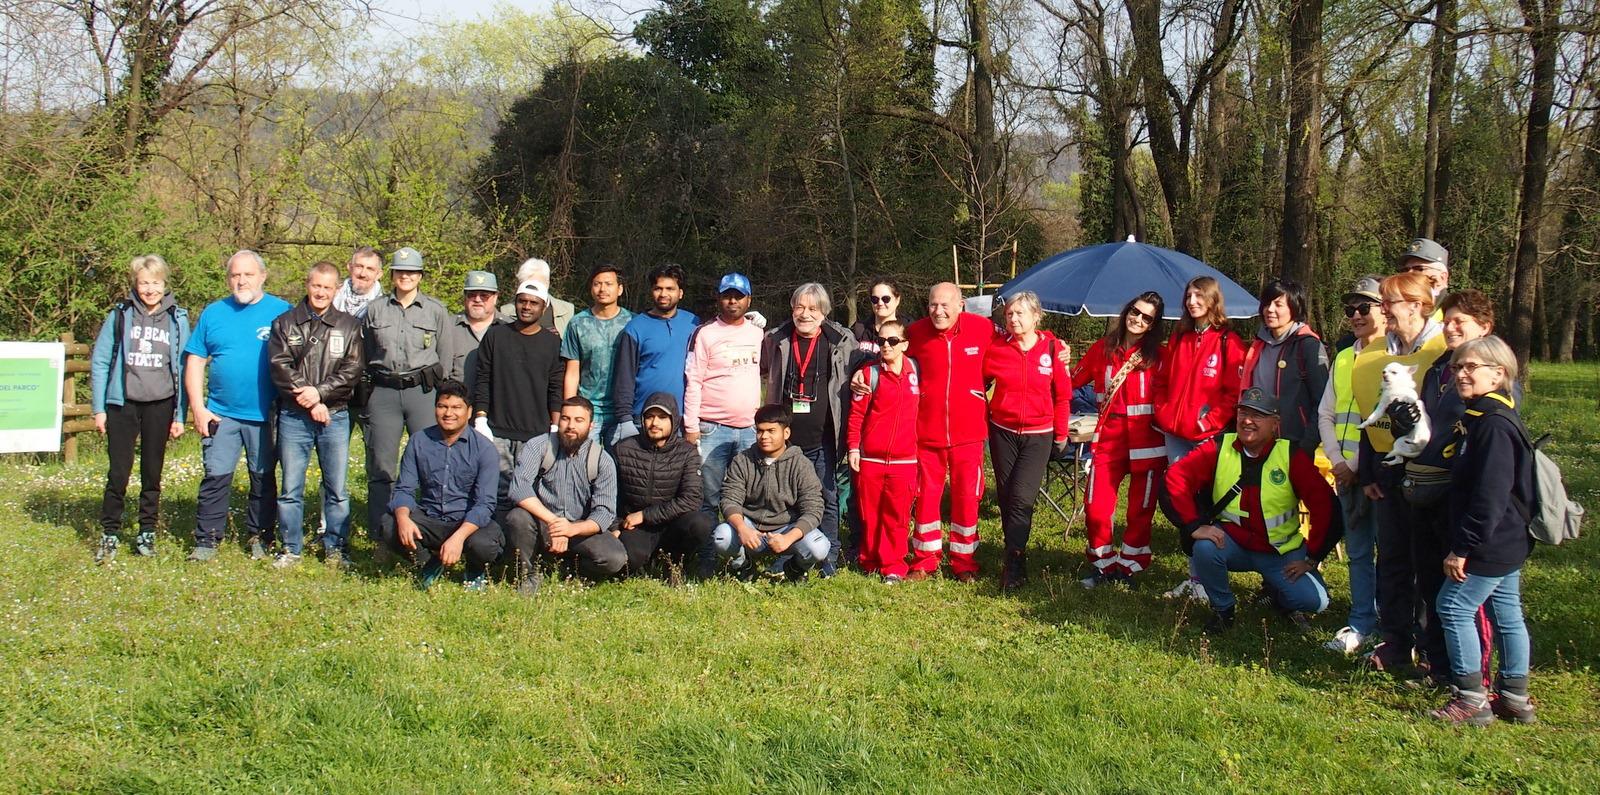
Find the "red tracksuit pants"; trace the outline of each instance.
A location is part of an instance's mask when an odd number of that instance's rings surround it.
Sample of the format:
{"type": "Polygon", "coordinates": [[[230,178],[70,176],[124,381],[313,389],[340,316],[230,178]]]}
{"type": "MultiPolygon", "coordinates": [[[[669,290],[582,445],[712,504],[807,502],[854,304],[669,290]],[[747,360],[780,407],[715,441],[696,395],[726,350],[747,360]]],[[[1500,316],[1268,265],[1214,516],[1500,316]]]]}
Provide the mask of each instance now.
{"type": "Polygon", "coordinates": [[[1147,569],[1151,562],[1150,540],[1153,516],[1157,505],[1157,479],[1162,476],[1159,469],[1134,473],[1125,451],[1102,445],[1093,452],[1086,503],[1087,558],[1098,570],[1108,574],[1123,572],[1132,575],[1147,569]],[[1113,546],[1113,521],[1118,501],[1118,491],[1123,480],[1130,477],[1126,527],[1120,549],[1113,546]]]}
{"type": "Polygon", "coordinates": [[[912,506],[918,484],[917,464],[908,463],[888,464],[863,460],[856,481],[857,494],[863,527],[859,543],[859,564],[865,572],[904,577],[908,570],[906,559],[909,548],[909,536],[912,506]]]}
{"type": "Polygon", "coordinates": [[[918,454],[918,475],[920,481],[914,516],[916,525],[913,541],[913,570],[932,573],[938,569],[942,550],[941,504],[947,479],[951,489],[951,509],[949,539],[950,568],[954,574],[976,573],[978,568],[975,555],[979,538],[977,526],[980,503],[985,485],[983,469],[983,442],[978,441],[951,447],[939,448],[920,447],[918,454]]]}

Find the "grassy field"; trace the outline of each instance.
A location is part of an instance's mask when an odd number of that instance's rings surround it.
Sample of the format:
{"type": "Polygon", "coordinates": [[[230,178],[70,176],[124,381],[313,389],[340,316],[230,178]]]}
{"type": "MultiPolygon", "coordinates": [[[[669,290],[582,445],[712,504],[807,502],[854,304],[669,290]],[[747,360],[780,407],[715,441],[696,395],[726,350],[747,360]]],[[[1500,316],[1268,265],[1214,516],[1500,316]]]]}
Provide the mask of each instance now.
{"type": "MultiPolygon", "coordinates": [[[[477,596],[452,585],[419,594],[404,575],[374,569],[362,540],[357,571],[344,576],[314,564],[279,573],[229,547],[213,566],[185,564],[200,462],[192,435],[169,460],[160,555],[148,561],[125,552],[109,567],[90,562],[104,459],[92,452],[75,466],[2,462],[4,523],[0,523],[0,705],[0,791],[537,791],[718,792],[1347,791],[1595,791],[1600,784],[1600,594],[1595,586],[1600,529],[1570,547],[1538,549],[1525,578],[1541,724],[1469,730],[1436,727],[1420,717],[1440,696],[1409,688],[1320,649],[1348,610],[1342,566],[1327,567],[1336,602],[1305,637],[1259,608],[1242,608],[1240,627],[1218,642],[1201,637],[1202,613],[1158,597],[1183,571],[1171,528],[1158,528],[1156,568],[1141,591],[1078,589],[1081,528],[1064,544],[1058,517],[1041,509],[1033,585],[1003,597],[990,577],[973,587],[939,579],[890,589],[858,574],[795,586],[720,582],[674,588],[658,581],[550,585],[532,602],[501,586],[477,596]]],[[[1600,378],[1594,365],[1536,369],[1528,424],[1552,432],[1577,499],[1600,509],[1600,378]]],[[[992,503],[983,517],[986,540],[999,537],[992,503]]],[[[996,571],[992,542],[984,542],[985,573],[996,571]]]]}

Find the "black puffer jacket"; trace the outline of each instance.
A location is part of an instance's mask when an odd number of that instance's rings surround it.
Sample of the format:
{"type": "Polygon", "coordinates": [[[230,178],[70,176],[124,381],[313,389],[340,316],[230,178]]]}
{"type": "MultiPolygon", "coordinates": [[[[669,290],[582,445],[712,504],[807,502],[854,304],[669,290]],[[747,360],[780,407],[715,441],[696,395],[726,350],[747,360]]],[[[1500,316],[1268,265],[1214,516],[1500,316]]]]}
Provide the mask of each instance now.
{"type": "Polygon", "coordinates": [[[641,433],[619,442],[613,451],[618,473],[618,516],[642,510],[645,525],[659,524],[700,509],[702,492],[701,461],[697,448],[675,432],[681,425],[681,417],[676,400],[668,393],[659,392],[651,394],[644,404],[662,403],[671,406],[675,433],[659,449],[641,433]]]}

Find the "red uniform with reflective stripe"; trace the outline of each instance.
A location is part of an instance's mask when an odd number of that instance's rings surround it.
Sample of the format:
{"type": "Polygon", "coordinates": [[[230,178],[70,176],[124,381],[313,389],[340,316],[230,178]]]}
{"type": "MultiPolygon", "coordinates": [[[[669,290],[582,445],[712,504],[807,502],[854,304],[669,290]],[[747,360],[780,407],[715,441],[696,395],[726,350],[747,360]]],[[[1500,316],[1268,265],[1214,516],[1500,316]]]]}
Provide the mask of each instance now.
{"type": "Polygon", "coordinates": [[[1057,354],[1064,345],[1048,332],[1040,332],[1034,346],[1026,352],[1022,350],[1018,339],[1008,334],[994,343],[985,359],[984,373],[987,382],[995,384],[993,400],[989,403],[990,421],[1001,428],[1020,434],[1050,434],[1055,442],[1068,439],[1072,385],[1068,368],[1057,361],[1057,354]]]}
{"type": "Polygon", "coordinates": [[[1133,575],[1149,567],[1151,527],[1157,500],[1157,479],[1166,462],[1164,438],[1154,425],[1154,380],[1159,361],[1131,370],[1114,396],[1104,401],[1112,380],[1135,349],[1113,351],[1103,338],[1092,345],[1073,370],[1073,387],[1092,384],[1102,403],[1096,434],[1091,446],[1092,462],[1086,505],[1086,557],[1100,570],[1110,573],[1119,570],[1133,575]],[[1121,481],[1130,477],[1127,524],[1120,550],[1113,546],[1113,520],[1121,481]]]}
{"type": "Polygon", "coordinates": [[[926,318],[913,322],[907,330],[908,354],[917,361],[923,389],[918,414],[918,497],[914,512],[913,570],[935,572],[942,556],[943,537],[940,510],[947,480],[950,486],[950,567],[955,574],[976,573],[977,563],[974,554],[979,541],[977,522],[984,487],[983,444],[987,435],[987,410],[983,366],[987,352],[997,336],[992,322],[981,316],[963,312],[951,328],[941,332],[926,318]]]}

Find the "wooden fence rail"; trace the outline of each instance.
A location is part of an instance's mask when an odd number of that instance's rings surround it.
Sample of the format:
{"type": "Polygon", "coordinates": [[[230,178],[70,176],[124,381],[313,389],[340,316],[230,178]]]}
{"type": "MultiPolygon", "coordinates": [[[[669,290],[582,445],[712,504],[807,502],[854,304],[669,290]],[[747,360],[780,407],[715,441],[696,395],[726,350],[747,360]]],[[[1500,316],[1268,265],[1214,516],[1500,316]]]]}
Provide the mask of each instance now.
{"type": "Polygon", "coordinates": [[[63,421],[62,426],[63,442],[62,449],[64,461],[69,464],[75,463],[78,451],[77,434],[96,431],[91,405],[77,403],[78,373],[88,374],[90,370],[89,356],[91,352],[91,345],[76,342],[73,333],[61,334],[60,339],[65,346],[65,358],[63,372],[62,411],[63,421]]]}

